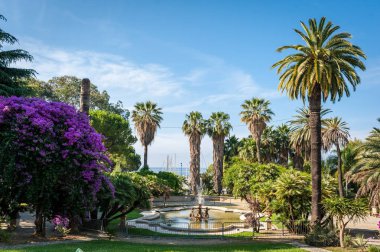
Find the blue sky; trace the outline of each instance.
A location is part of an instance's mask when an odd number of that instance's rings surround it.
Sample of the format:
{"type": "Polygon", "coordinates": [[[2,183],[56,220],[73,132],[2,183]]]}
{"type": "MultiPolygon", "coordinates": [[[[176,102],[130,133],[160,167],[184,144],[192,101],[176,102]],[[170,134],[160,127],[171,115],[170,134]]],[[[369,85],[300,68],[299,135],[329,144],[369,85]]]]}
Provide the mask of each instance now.
{"type": "MultiPolygon", "coordinates": [[[[271,124],[276,125],[287,122],[303,104],[299,101],[291,101],[277,90],[278,78],[271,65],[285,55],[275,52],[279,46],[301,42],[293,30],[300,27],[298,23],[312,17],[319,18],[323,16],[353,35],[352,42],[362,47],[368,57],[366,61],[367,71],[360,73],[362,83],[350,98],[344,98],[339,102],[325,105],[334,111],[331,115],[340,116],[349,123],[352,137],[364,139],[377,122],[380,90],[380,36],[378,31],[380,24],[380,1],[301,1],[219,1],[215,0],[199,1],[107,1],[11,0],[0,0],[0,11],[9,21],[1,23],[1,28],[17,37],[21,48],[28,50],[35,58],[34,63],[21,63],[22,66],[32,67],[39,73],[38,78],[44,80],[65,74],[88,78],[101,89],[107,89],[113,101],[122,100],[127,108],[131,108],[138,101],[152,100],[158,102],[164,112],[164,120],[155,141],[149,151],[149,166],[162,166],[168,155],[176,156],[177,165],[181,162],[188,167],[189,157],[188,142],[180,129],[186,113],[195,110],[201,111],[206,118],[214,111],[229,112],[234,129],[232,133],[240,137],[248,136],[248,130],[239,120],[240,105],[246,98],[263,97],[271,101],[271,107],[276,115],[271,124]]],[[[212,162],[212,144],[209,138],[205,137],[202,144],[201,166],[206,166],[212,162]]],[[[137,152],[142,153],[141,144],[136,144],[137,152]]]]}

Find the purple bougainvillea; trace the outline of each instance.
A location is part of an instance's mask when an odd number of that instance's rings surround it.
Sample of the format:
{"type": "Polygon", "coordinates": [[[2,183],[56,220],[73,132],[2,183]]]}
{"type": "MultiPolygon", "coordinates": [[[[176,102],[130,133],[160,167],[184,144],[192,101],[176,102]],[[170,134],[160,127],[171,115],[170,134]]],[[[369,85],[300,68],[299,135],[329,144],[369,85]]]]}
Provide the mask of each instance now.
{"type": "Polygon", "coordinates": [[[98,134],[90,125],[88,115],[80,113],[72,106],[59,102],[49,102],[34,98],[8,97],[10,98],[0,97],[0,139],[3,153],[8,153],[2,160],[7,166],[12,168],[13,176],[17,178],[17,188],[27,188],[26,195],[31,204],[44,206],[53,201],[57,202],[50,208],[57,208],[57,204],[62,207],[73,208],[69,204],[75,202],[79,206],[89,205],[96,200],[96,194],[102,187],[106,186],[113,192],[113,187],[104,173],[110,171],[111,163],[106,154],[106,150],[102,142],[102,135],[98,134]],[[42,200],[40,195],[44,195],[42,200]]]}

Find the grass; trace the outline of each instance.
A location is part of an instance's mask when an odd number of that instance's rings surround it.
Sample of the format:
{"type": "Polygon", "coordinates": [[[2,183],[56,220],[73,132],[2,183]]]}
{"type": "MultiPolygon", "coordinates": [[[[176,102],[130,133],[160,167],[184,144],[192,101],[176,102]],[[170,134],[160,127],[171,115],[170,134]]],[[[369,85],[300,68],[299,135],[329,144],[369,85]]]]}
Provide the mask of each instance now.
{"type": "Polygon", "coordinates": [[[215,251],[248,252],[253,251],[258,252],[262,251],[269,252],[300,252],[304,251],[287,244],[275,243],[264,243],[260,242],[256,243],[245,243],[241,244],[233,243],[228,243],[217,245],[180,245],[146,244],[138,244],[119,241],[98,241],[80,242],[76,243],[39,246],[35,246],[19,249],[2,250],[5,252],[48,252],[52,251],[57,252],[75,252],[77,248],[81,248],[85,252],[121,252],[128,251],[151,252],[176,252],[207,251],[211,252],[215,251]]]}

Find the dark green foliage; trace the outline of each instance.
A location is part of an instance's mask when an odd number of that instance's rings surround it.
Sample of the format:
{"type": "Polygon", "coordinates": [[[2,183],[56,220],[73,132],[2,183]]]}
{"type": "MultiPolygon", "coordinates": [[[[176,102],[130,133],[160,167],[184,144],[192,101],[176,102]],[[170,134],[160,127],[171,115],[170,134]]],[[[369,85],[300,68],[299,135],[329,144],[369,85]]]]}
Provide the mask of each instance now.
{"type": "MultiPolygon", "coordinates": [[[[4,44],[13,45],[19,41],[15,37],[1,29],[0,30],[0,96],[10,96],[14,95],[19,96],[27,94],[27,88],[23,85],[22,78],[26,78],[34,76],[36,73],[34,70],[30,69],[13,68],[11,65],[17,62],[22,61],[32,61],[33,57],[26,51],[21,49],[4,50],[4,44]]],[[[4,16],[0,15],[0,20],[6,21],[4,16]]]]}
{"type": "Polygon", "coordinates": [[[318,247],[337,246],[339,243],[339,239],[337,235],[335,230],[331,230],[327,228],[323,228],[320,226],[315,226],[313,230],[305,236],[305,242],[309,245],[318,247]]]}
{"type": "Polygon", "coordinates": [[[171,189],[171,193],[175,195],[179,195],[183,193],[183,185],[185,181],[185,178],[178,175],[174,173],[170,172],[168,172],[160,171],[157,175],[156,174],[157,178],[163,181],[163,183],[171,189]]]}
{"type": "Polygon", "coordinates": [[[91,124],[97,132],[101,133],[104,137],[104,144],[107,149],[111,155],[111,159],[115,164],[115,171],[135,171],[140,167],[141,163],[140,157],[135,151],[133,144],[136,143],[137,139],[132,133],[129,121],[122,116],[108,111],[98,110],[91,110],[90,113],[91,124]]]}
{"type": "Polygon", "coordinates": [[[203,188],[202,194],[206,195],[210,195],[213,194],[213,190],[214,186],[213,176],[214,172],[213,165],[211,165],[207,168],[206,172],[202,173],[201,174],[202,190],[203,188]]]}
{"type": "Polygon", "coordinates": [[[0,242],[8,242],[10,239],[10,235],[9,231],[0,229],[0,242]]]}
{"type": "Polygon", "coordinates": [[[111,181],[115,188],[115,192],[113,196],[107,188],[103,188],[102,194],[99,198],[99,206],[102,213],[101,219],[105,220],[106,225],[113,220],[124,216],[131,212],[137,208],[149,208],[149,200],[151,196],[150,189],[147,183],[144,178],[136,173],[129,173],[123,172],[121,173],[113,173],[109,175],[111,181]]]}

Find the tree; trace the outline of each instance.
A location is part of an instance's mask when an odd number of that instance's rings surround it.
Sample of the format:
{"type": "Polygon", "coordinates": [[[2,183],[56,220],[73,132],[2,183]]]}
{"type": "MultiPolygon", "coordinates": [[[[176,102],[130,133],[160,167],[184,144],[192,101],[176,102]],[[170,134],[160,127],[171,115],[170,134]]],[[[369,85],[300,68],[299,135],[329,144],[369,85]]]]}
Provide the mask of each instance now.
{"type": "Polygon", "coordinates": [[[272,126],[265,129],[263,133],[261,143],[262,141],[262,154],[266,163],[271,163],[269,162],[280,164],[287,167],[288,163],[289,146],[290,138],[289,133],[290,131],[288,126],[283,124],[275,128],[272,126]]]}
{"type": "MultiPolygon", "coordinates": [[[[61,76],[59,77],[54,77],[47,82],[42,81],[32,78],[24,80],[27,86],[31,91],[29,96],[34,97],[38,97],[50,101],[57,101],[64,102],[73,106],[79,109],[80,107],[80,98],[81,86],[82,80],[74,76],[61,76]]],[[[100,92],[97,87],[97,86],[90,82],[90,110],[103,110],[118,114],[123,116],[127,118],[129,117],[129,112],[123,108],[123,105],[121,101],[117,101],[116,104],[109,102],[110,98],[109,94],[105,91],[100,92]]]]}
{"type": "Polygon", "coordinates": [[[132,113],[132,119],[133,121],[141,142],[144,147],[144,167],[148,167],[147,159],[148,157],[148,145],[152,144],[157,130],[160,126],[162,119],[161,114],[162,116],[161,108],[156,105],[158,104],[148,101],[144,103],[143,102],[139,102],[135,104],[134,109],[132,113]]]}
{"type": "MultiPolygon", "coordinates": [[[[27,90],[20,79],[32,77],[37,73],[31,69],[26,69],[11,67],[11,65],[17,62],[22,61],[32,61],[33,57],[26,51],[21,49],[4,50],[4,44],[13,45],[19,41],[16,38],[10,34],[0,29],[0,96],[10,96],[14,95],[18,96],[26,94],[27,90]]],[[[6,21],[6,18],[2,15],[0,15],[0,20],[6,21]]]]}
{"type": "Polygon", "coordinates": [[[274,114],[269,108],[270,102],[263,99],[255,98],[250,100],[246,100],[241,106],[243,110],[240,114],[241,116],[241,121],[247,124],[253,138],[255,138],[257,151],[256,150],[257,159],[260,164],[261,160],[260,151],[261,136],[263,132],[266,127],[266,125],[271,119],[274,114]]]}
{"type": "Polygon", "coordinates": [[[339,197],[333,197],[335,198],[324,199],[323,206],[327,213],[334,217],[337,221],[339,230],[339,235],[340,245],[343,249],[345,247],[344,240],[345,228],[348,223],[353,220],[358,219],[364,219],[367,215],[367,203],[362,199],[350,199],[339,197]]]}
{"type": "Polygon", "coordinates": [[[192,193],[197,194],[197,189],[200,185],[200,150],[201,140],[204,135],[206,131],[206,124],[203,118],[201,112],[194,111],[186,115],[186,118],[183,124],[182,129],[185,135],[189,137],[190,155],[190,188],[192,193]]]}
{"type": "MultiPolygon", "coordinates": [[[[351,181],[358,183],[360,187],[357,193],[358,197],[359,196],[369,195],[369,201],[372,206],[378,206],[380,203],[380,137],[380,128],[375,127],[367,138],[363,145],[359,148],[359,152],[356,163],[352,169],[346,174],[347,178],[351,181]]],[[[380,119],[377,120],[380,122],[380,119]]]]}
{"type": "Polygon", "coordinates": [[[343,182],[342,162],[341,155],[341,147],[347,146],[349,135],[349,129],[346,122],[341,120],[343,119],[336,117],[326,120],[325,128],[322,133],[323,137],[323,144],[325,149],[328,150],[333,146],[335,146],[337,155],[337,162],[339,193],[340,197],[344,197],[343,182]]]}
{"type": "Polygon", "coordinates": [[[224,153],[225,161],[228,163],[231,159],[233,157],[238,155],[238,149],[240,146],[240,142],[238,138],[234,135],[227,137],[224,144],[224,153]]]}
{"type": "Polygon", "coordinates": [[[212,138],[213,144],[213,156],[214,178],[214,191],[220,196],[222,189],[223,167],[224,145],[224,141],[225,137],[229,134],[232,128],[231,124],[229,123],[229,119],[230,119],[229,115],[222,112],[214,112],[206,122],[206,126],[208,135],[212,138]]]}
{"type": "Polygon", "coordinates": [[[273,191],[273,184],[276,179],[286,168],[273,164],[266,164],[252,163],[240,160],[235,160],[234,164],[231,165],[226,172],[226,175],[224,179],[224,183],[227,188],[230,189],[235,197],[239,197],[245,200],[248,204],[251,211],[252,223],[257,225],[260,218],[260,213],[264,212],[269,209],[270,203],[273,197],[272,193],[273,191]]]}
{"type": "Polygon", "coordinates": [[[17,211],[20,203],[26,203],[36,210],[36,234],[44,236],[45,232],[45,220],[51,218],[56,214],[64,214],[70,217],[71,228],[73,231],[77,228],[75,219],[81,214],[92,207],[97,198],[97,194],[103,186],[107,186],[112,193],[113,187],[104,173],[110,171],[111,163],[106,154],[106,150],[102,142],[102,137],[90,126],[88,116],[83,113],[78,113],[75,108],[64,103],[48,102],[38,99],[12,97],[8,98],[0,97],[0,173],[2,177],[0,181],[0,205],[11,212],[17,211]]]}
{"type": "Polygon", "coordinates": [[[137,142],[137,137],[133,136],[129,121],[124,117],[120,115],[107,111],[99,110],[91,110],[90,113],[91,124],[95,129],[98,132],[104,136],[103,142],[108,151],[111,155],[111,159],[115,164],[115,168],[119,171],[131,171],[136,170],[141,166],[140,156],[136,154],[133,145],[137,142]]]}
{"type": "MultiPolygon", "coordinates": [[[[295,160],[299,162],[294,162],[294,167],[298,169],[303,170],[303,165],[304,161],[310,161],[311,143],[311,139],[310,122],[309,117],[310,119],[310,110],[305,107],[297,110],[297,114],[293,118],[293,119],[289,121],[290,127],[290,143],[292,147],[295,151],[295,160]]],[[[323,128],[325,123],[324,116],[332,111],[328,109],[322,109],[320,114],[321,118],[321,128],[323,128]]]]}
{"type": "Polygon", "coordinates": [[[344,95],[349,96],[350,92],[348,84],[351,84],[354,90],[360,82],[360,78],[356,72],[356,68],[366,70],[361,58],[366,59],[366,57],[362,50],[357,46],[349,42],[352,35],[346,32],[340,33],[334,33],[341,27],[333,25],[331,22],[326,23],[325,17],[322,17],[318,23],[316,19],[309,19],[309,26],[302,22],[300,23],[305,32],[295,29],[295,31],[304,41],[306,45],[298,45],[284,46],[277,49],[280,52],[289,48],[298,51],[287,56],[273,65],[273,68],[278,68],[276,73],[280,74],[279,89],[287,92],[291,99],[296,99],[300,97],[304,102],[307,99],[309,103],[310,115],[311,162],[312,184],[312,223],[319,223],[321,219],[321,147],[322,143],[321,128],[321,100],[326,101],[329,96],[332,101],[339,99],[344,95]]]}

